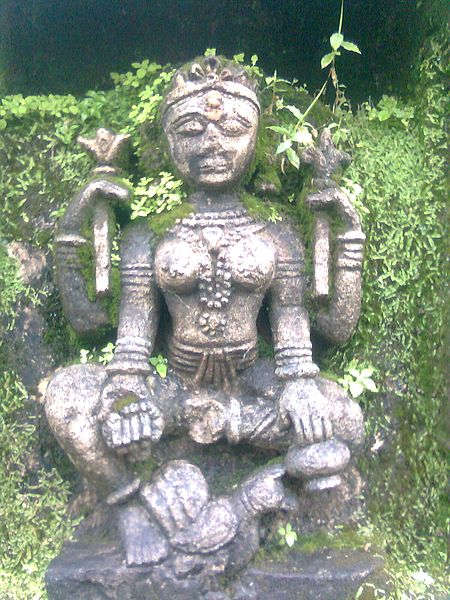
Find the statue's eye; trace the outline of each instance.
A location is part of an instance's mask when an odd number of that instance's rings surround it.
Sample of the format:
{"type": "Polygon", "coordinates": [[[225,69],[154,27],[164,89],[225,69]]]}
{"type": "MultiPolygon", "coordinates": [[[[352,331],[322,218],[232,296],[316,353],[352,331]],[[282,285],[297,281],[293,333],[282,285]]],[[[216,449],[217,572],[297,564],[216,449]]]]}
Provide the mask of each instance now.
{"type": "Polygon", "coordinates": [[[250,123],[247,122],[238,118],[232,118],[224,121],[220,123],[220,127],[225,134],[231,136],[238,136],[243,134],[247,132],[250,127],[250,123]]]}
{"type": "Polygon", "coordinates": [[[178,123],[174,129],[176,134],[184,136],[194,136],[200,134],[205,130],[205,126],[200,120],[196,119],[190,119],[178,123]]]}

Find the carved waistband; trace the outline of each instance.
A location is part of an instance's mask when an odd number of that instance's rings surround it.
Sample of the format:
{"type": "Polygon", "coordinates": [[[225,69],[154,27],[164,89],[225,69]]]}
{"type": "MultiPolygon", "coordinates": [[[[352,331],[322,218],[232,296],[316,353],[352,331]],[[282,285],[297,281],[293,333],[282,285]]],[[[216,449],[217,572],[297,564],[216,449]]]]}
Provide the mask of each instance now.
{"type": "Polygon", "coordinates": [[[169,362],[177,373],[187,376],[199,385],[209,384],[226,389],[236,380],[236,373],[245,369],[255,362],[258,355],[257,345],[254,340],[249,341],[238,344],[195,346],[173,338],[169,345],[169,362]]]}

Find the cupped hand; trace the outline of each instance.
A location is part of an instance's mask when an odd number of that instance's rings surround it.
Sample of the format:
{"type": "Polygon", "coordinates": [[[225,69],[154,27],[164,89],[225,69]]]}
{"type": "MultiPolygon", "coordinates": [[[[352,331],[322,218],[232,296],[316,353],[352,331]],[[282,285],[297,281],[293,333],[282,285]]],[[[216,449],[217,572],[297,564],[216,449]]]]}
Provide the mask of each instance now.
{"type": "Polygon", "coordinates": [[[130,374],[117,374],[109,377],[102,391],[102,408],[98,418],[102,423],[102,432],[108,447],[117,448],[125,447],[136,442],[156,442],[161,438],[165,425],[164,416],[152,397],[144,377],[140,375],[130,374]]]}
{"type": "Polygon", "coordinates": [[[286,383],[278,403],[278,418],[284,426],[293,425],[298,444],[306,445],[327,440],[331,438],[333,434],[329,413],[328,401],[319,390],[313,378],[299,378],[286,383]]]}

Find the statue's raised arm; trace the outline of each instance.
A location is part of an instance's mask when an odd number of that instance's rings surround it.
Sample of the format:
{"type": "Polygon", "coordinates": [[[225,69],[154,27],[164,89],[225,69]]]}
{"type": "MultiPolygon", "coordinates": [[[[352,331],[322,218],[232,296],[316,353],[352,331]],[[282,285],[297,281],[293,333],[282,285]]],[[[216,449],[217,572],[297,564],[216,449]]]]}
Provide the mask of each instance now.
{"type": "Polygon", "coordinates": [[[111,131],[101,128],[94,139],[79,138],[79,142],[84,146],[97,158],[98,164],[93,170],[93,178],[76,195],[59,221],[57,234],[55,239],[57,276],[57,282],[64,312],[70,324],[78,334],[92,336],[99,333],[110,325],[108,314],[97,300],[110,294],[111,262],[111,244],[114,233],[114,217],[113,206],[118,203],[125,204],[129,199],[129,190],[118,183],[116,176],[119,171],[118,167],[130,137],[123,134],[114,135],[111,131]],[[94,256],[95,266],[95,285],[96,299],[90,300],[88,296],[87,284],[83,270],[83,263],[80,255],[87,244],[92,244],[90,251],[94,256]],[[83,233],[89,231],[89,240],[83,233]]]}
{"type": "Polygon", "coordinates": [[[314,271],[313,296],[320,306],[315,325],[319,333],[333,344],[342,344],[348,340],[355,328],[359,318],[361,302],[361,271],[365,236],[362,231],[359,215],[347,196],[338,186],[332,177],[335,172],[350,162],[350,155],[335,148],[330,131],[326,128],[321,134],[318,146],[307,148],[302,155],[302,161],[313,166],[313,185],[317,191],[306,196],[306,202],[312,210],[317,211],[314,235],[314,271]],[[327,213],[332,208],[341,220],[344,231],[337,236],[337,246],[333,265],[330,253],[330,228],[327,213]],[[330,289],[331,269],[333,273],[333,289],[330,289]]]}

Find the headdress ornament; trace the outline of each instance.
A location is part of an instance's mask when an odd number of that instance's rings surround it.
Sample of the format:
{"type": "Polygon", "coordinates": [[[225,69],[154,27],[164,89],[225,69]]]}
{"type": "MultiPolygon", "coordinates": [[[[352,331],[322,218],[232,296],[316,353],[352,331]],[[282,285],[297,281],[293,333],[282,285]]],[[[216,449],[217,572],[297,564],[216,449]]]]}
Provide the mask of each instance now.
{"type": "Polygon", "coordinates": [[[212,56],[206,58],[200,62],[196,62],[190,65],[189,68],[183,67],[176,72],[173,81],[172,88],[165,98],[163,105],[163,112],[166,112],[168,108],[189,96],[197,94],[207,90],[217,90],[227,94],[244,98],[252,102],[260,112],[260,106],[257,94],[257,83],[248,76],[244,69],[234,63],[228,62],[225,66],[218,57],[212,56]]]}

